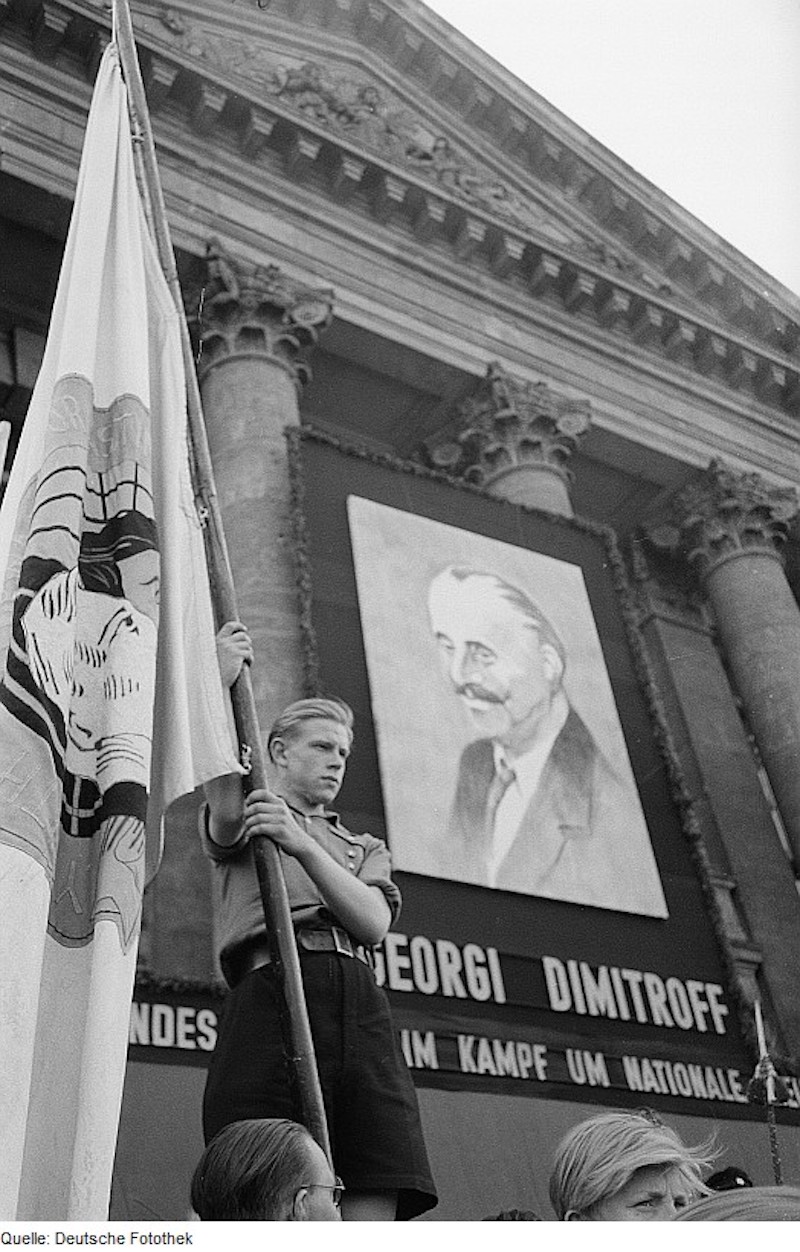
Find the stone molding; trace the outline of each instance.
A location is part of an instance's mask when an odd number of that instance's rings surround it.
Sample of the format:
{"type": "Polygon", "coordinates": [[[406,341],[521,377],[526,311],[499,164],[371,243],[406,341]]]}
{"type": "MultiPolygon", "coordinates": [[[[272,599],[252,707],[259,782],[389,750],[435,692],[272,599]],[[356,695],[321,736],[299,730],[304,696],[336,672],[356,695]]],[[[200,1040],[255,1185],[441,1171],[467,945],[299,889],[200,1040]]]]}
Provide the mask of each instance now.
{"type": "MultiPolygon", "coordinates": [[[[764,405],[800,415],[800,326],[654,214],[530,118],[521,114],[463,64],[451,61],[452,73],[443,71],[444,51],[386,2],[359,0],[274,0],[264,18],[312,24],[378,51],[411,80],[491,139],[522,174],[544,183],[619,239],[619,248],[589,237],[547,215],[504,180],[476,169],[448,136],[434,133],[429,122],[406,110],[397,123],[387,90],[352,78],[329,78],[323,66],[297,58],[299,78],[289,79],[290,65],[269,80],[259,58],[260,41],[254,38],[241,53],[243,65],[213,63],[207,47],[225,48],[222,34],[210,44],[188,36],[194,20],[182,8],[165,6],[136,17],[138,45],[151,111],[181,118],[198,134],[229,146],[232,137],[244,159],[257,167],[281,161],[285,176],[388,226],[414,234],[421,242],[449,248],[456,260],[474,266],[602,334],[631,345],[764,405]],[[556,241],[555,230],[574,236],[572,242],[556,241]],[[692,294],[687,304],[670,279],[692,294]],[[366,132],[381,140],[375,148],[364,142],[366,132]],[[402,162],[388,149],[400,143],[402,162]]],[[[108,11],[102,0],[0,0],[0,38],[27,36],[36,58],[60,61],[67,73],[82,65],[91,78],[108,35],[108,11]]]]}
{"type": "Polygon", "coordinates": [[[758,553],[779,559],[779,549],[787,537],[789,524],[800,508],[797,491],[768,484],[759,473],[733,471],[720,460],[714,460],[702,476],[679,492],[669,504],[670,519],[647,528],[648,539],[657,548],[670,551],[681,551],[703,578],[723,562],[737,556],[758,553]]]}
{"type": "Polygon", "coordinates": [[[201,379],[220,362],[243,356],[269,357],[289,372],[298,388],[308,381],[311,372],[304,355],[316,344],[320,333],[331,323],[333,311],[333,292],[326,289],[311,289],[295,283],[277,266],[248,266],[234,259],[224,251],[217,239],[208,242],[206,258],[206,279],[192,319],[196,325],[201,349],[198,361],[198,374],[201,379]]]}
{"type": "Polygon", "coordinates": [[[451,435],[427,441],[424,450],[426,458],[433,467],[484,487],[509,471],[526,467],[551,470],[568,481],[572,478],[566,464],[591,424],[590,403],[586,400],[575,400],[558,395],[544,382],[527,382],[513,376],[498,362],[491,362],[486,375],[473,394],[460,403],[456,431],[451,435]]]}

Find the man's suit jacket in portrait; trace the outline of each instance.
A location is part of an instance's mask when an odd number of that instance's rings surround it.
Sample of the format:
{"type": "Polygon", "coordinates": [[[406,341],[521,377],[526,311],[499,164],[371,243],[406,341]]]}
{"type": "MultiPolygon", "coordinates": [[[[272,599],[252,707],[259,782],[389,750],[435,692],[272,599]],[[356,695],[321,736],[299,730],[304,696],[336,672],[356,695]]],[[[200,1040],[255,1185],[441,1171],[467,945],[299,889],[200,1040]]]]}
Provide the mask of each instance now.
{"type": "Polygon", "coordinates": [[[515,836],[491,883],[488,867],[492,835],[487,804],[495,769],[493,740],[484,738],[468,745],[462,754],[448,833],[441,846],[440,872],[444,876],[521,893],[555,898],[623,911],[667,916],[664,898],[637,795],[632,784],[626,786],[600,752],[590,732],[573,708],[550,751],[537,787],[521,819],[515,836]]]}

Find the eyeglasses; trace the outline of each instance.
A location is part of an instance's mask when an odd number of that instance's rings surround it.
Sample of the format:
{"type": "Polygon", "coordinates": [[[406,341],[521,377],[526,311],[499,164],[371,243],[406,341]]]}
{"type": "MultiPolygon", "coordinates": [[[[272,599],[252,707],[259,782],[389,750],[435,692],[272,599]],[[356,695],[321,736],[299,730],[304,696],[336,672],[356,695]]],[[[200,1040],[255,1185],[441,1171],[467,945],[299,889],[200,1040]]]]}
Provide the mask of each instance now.
{"type": "Polygon", "coordinates": [[[334,1184],[305,1184],[305,1190],[322,1189],[330,1191],[333,1205],[338,1209],[341,1207],[342,1198],[346,1189],[341,1179],[336,1175],[334,1184]]]}

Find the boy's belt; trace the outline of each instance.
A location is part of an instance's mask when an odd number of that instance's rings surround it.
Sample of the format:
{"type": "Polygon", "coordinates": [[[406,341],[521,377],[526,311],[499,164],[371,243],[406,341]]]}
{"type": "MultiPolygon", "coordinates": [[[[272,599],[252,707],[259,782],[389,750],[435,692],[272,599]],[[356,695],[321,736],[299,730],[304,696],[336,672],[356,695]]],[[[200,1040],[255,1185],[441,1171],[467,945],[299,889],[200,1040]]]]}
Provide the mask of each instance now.
{"type": "MultiPolygon", "coordinates": [[[[300,927],[294,932],[298,948],[302,952],[335,952],[341,955],[357,959],[368,965],[372,965],[371,950],[361,944],[356,943],[347,931],[335,926],[327,928],[300,927]]],[[[265,938],[248,943],[231,955],[229,962],[234,977],[233,985],[239,984],[244,977],[258,969],[271,964],[273,959],[268,942],[265,938]]]]}

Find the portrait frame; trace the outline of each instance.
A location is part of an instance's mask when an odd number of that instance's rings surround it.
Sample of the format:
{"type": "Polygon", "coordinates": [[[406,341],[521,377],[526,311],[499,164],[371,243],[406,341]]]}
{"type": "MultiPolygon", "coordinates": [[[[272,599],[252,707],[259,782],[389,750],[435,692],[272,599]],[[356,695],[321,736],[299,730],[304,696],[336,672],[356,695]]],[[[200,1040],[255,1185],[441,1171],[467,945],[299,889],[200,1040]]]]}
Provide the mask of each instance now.
{"type": "Polygon", "coordinates": [[[347,509],[390,849],[397,869],[444,879],[655,917],[667,916],[666,904],[581,564],[351,494],[347,509]],[[509,763],[493,728],[509,730],[534,718],[538,734],[529,750],[509,763]],[[497,773],[497,753],[510,780],[503,785],[497,773]],[[498,820],[486,817],[493,803],[498,820]]]}

